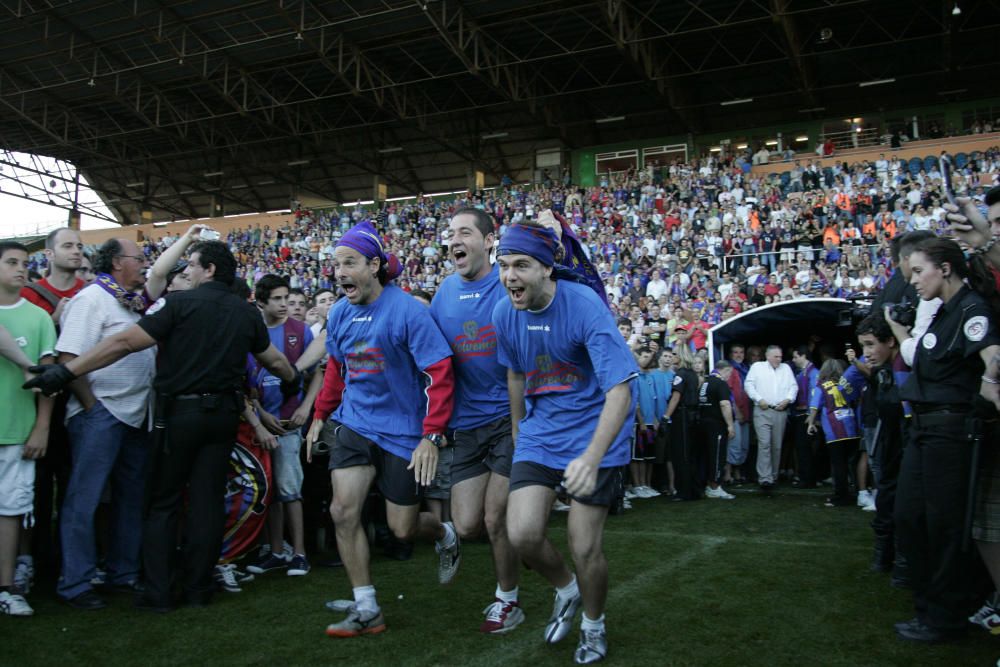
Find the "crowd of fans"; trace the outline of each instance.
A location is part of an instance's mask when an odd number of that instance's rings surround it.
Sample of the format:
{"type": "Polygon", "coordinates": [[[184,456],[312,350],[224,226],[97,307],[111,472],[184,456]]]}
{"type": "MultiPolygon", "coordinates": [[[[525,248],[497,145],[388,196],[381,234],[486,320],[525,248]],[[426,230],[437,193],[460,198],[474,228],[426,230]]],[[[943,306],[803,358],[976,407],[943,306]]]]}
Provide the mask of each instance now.
{"type": "MultiPolygon", "coordinates": [[[[795,369],[786,378],[754,377],[750,365],[758,361],[757,375],[781,366],[782,349],[737,345],[707,373],[707,329],[745,311],[781,301],[821,297],[874,297],[886,286],[894,269],[890,247],[894,237],[911,231],[942,233],[947,227],[944,185],[936,168],[914,174],[898,156],[821,169],[809,160],[791,162],[788,175],[760,175],[751,170],[751,155],[724,158],[714,156],[599,175],[599,185],[579,188],[568,175],[522,186],[505,178],[501,187],[444,198],[419,197],[374,207],[350,206],[324,211],[295,210],[293,222],[281,228],[260,227],[235,230],[223,238],[238,261],[238,277],[259,294],[275,288],[274,276],[284,276],[288,286],[287,317],[307,323],[317,335],[336,296],[333,256],[338,239],[357,223],[371,220],[402,265],[398,285],[415,296],[431,300],[443,278],[455,271],[448,251],[450,214],[468,206],[488,212],[497,222],[499,236],[520,221],[554,221],[577,238],[603,287],[604,296],[640,366],[639,402],[630,489],[619,505],[626,508],[631,500],[664,494],[683,501],[701,497],[733,499],[723,486],[754,481],[767,491],[781,480],[810,489],[827,478],[834,488],[828,505],[854,504],[874,511],[869,465],[863,452],[850,474],[846,455],[862,436],[856,431],[837,439],[852,445],[815,460],[817,448],[811,439],[823,428],[829,441],[831,392],[849,391],[851,372],[826,351],[805,344],[790,355],[795,369]],[[683,428],[683,413],[707,409],[712,415],[692,423],[686,438],[715,438],[723,447],[696,466],[667,451],[660,416],[676,413],[674,428],[683,428]],[[690,404],[670,399],[686,382],[704,390],[690,404]],[[787,413],[796,421],[788,436],[795,446],[782,450],[787,413]],[[774,423],[758,423],[757,415],[775,409],[774,423]]],[[[1000,176],[1000,148],[976,154],[954,174],[952,187],[959,196],[981,198],[1000,176]]],[[[168,236],[138,243],[138,252],[152,263],[183,238],[168,236]]],[[[224,564],[217,575],[224,590],[240,591],[238,572],[224,564]]],[[[279,527],[258,562],[273,562],[282,542],[279,527]]],[[[36,281],[48,270],[46,255],[39,253],[28,260],[36,281]]],[[[305,547],[299,531],[291,557],[304,556],[305,547]]],[[[94,276],[88,259],[77,274],[88,282],[94,276]]],[[[166,287],[184,273],[171,269],[166,287]]],[[[304,558],[298,573],[310,571],[304,558]]]]}

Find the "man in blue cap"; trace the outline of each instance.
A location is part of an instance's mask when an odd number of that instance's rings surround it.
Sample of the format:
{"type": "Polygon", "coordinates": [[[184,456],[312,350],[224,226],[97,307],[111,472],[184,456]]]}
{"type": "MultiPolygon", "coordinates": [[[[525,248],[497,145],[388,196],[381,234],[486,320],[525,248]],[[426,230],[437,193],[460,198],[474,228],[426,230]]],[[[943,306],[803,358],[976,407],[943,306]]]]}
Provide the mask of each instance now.
{"type": "Polygon", "coordinates": [[[557,643],[569,633],[577,610],[583,605],[580,640],[574,658],[579,665],[598,662],[607,655],[604,609],[607,595],[607,564],[601,545],[603,522],[622,485],[621,467],[628,463],[632,416],[635,412],[637,396],[634,380],[639,371],[606,306],[576,272],[556,264],[555,256],[559,241],[550,229],[532,225],[513,225],[502,237],[497,255],[501,281],[510,297],[496,305],[492,316],[498,339],[498,362],[508,368],[508,389],[511,401],[515,453],[511,472],[507,519],[510,541],[528,565],[556,586],[555,606],[544,635],[546,643],[557,643]],[[546,536],[548,517],[559,486],[570,496],[569,541],[577,576],[572,573],[546,536]]]}

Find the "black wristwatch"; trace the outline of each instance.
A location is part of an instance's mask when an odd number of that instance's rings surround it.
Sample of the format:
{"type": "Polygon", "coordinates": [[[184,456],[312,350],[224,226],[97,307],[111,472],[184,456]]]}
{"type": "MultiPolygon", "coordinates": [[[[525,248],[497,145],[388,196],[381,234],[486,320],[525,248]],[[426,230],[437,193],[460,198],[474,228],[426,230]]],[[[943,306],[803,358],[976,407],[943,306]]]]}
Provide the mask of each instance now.
{"type": "Polygon", "coordinates": [[[422,438],[430,441],[433,445],[439,449],[443,447],[445,443],[445,437],[441,434],[425,434],[422,438]]]}

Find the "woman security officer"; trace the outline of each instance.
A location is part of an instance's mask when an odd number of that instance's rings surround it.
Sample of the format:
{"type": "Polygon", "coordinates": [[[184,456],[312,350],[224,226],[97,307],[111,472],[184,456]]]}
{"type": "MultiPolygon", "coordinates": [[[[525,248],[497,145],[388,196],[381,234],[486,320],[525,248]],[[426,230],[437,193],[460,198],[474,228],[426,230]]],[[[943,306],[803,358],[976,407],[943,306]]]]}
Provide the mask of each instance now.
{"type": "Polygon", "coordinates": [[[983,295],[972,289],[966,279],[977,285],[989,284],[973,274],[959,245],[951,240],[935,238],[920,243],[910,257],[911,281],[922,300],[940,298],[943,303],[927,331],[919,339],[911,375],[901,389],[901,398],[912,403],[913,427],[902,461],[895,512],[898,534],[903,552],[913,555],[911,561],[916,618],[895,625],[897,634],[906,640],[937,643],[958,637],[965,631],[969,604],[974,598],[969,579],[971,554],[962,550],[974,426],[972,408],[986,363],[1000,350],[1000,340],[990,307],[983,295]]]}

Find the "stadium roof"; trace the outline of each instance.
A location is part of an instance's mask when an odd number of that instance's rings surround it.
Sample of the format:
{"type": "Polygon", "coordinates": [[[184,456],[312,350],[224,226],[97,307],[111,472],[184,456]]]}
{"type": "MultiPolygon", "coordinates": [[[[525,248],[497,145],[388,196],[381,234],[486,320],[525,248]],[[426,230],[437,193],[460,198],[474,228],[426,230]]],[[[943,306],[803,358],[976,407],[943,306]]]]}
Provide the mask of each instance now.
{"type": "Polygon", "coordinates": [[[808,119],[854,115],[859,109],[894,108],[984,97],[1000,53],[994,42],[1000,15],[997,1],[961,2],[963,13],[952,16],[953,0],[405,0],[0,0],[0,147],[73,161],[122,221],[136,222],[143,207],[157,219],[205,216],[219,203],[226,214],[287,208],[291,195],[343,201],[371,198],[375,175],[384,177],[390,196],[464,188],[473,163],[494,183],[504,174],[528,178],[538,148],[568,149],[639,138],[706,133],[808,119]]]}

